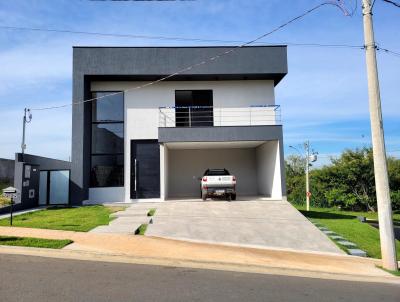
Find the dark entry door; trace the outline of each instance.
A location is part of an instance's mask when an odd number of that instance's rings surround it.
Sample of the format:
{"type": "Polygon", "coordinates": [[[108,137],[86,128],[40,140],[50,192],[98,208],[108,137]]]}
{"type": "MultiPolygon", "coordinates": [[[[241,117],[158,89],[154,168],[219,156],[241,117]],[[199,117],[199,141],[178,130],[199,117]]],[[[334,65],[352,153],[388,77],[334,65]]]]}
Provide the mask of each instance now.
{"type": "Polygon", "coordinates": [[[131,199],[143,198],[160,198],[160,148],[157,140],[131,140],[131,199]]]}

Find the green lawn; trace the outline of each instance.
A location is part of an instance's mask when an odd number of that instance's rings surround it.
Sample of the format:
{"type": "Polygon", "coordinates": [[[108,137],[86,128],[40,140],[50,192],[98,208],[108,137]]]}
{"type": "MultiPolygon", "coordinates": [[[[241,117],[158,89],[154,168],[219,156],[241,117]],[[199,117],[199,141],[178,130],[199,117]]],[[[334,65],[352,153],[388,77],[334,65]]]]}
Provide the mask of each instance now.
{"type": "Polygon", "coordinates": [[[147,229],[148,225],[149,224],[141,224],[135,232],[135,235],[144,235],[147,229]]]}
{"type": "Polygon", "coordinates": [[[149,216],[150,217],[155,215],[156,210],[157,209],[153,208],[152,209],[151,208],[147,214],[147,216],[149,216]]]}
{"type": "Polygon", "coordinates": [[[4,236],[0,236],[0,245],[17,246],[33,247],[44,248],[60,249],[73,242],[70,240],[62,240],[46,239],[36,238],[22,237],[4,236]]]}
{"type": "MultiPolygon", "coordinates": [[[[100,225],[108,225],[111,220],[110,214],[124,209],[123,207],[107,207],[99,205],[92,206],[85,206],[74,208],[50,208],[38,211],[15,216],[13,219],[13,226],[34,228],[51,229],[77,231],[86,232],[100,225]]],[[[0,226],[9,226],[9,219],[8,218],[0,220],[0,226]]]]}
{"type": "MultiPolygon", "coordinates": [[[[377,219],[377,213],[376,213],[341,211],[337,209],[321,208],[311,208],[309,212],[305,211],[305,206],[296,206],[297,209],[308,218],[325,226],[330,230],[342,236],[346,239],[357,244],[358,247],[367,252],[368,257],[381,258],[379,234],[379,230],[366,223],[362,223],[357,220],[357,216],[365,216],[370,219],[377,219]]],[[[400,260],[400,242],[396,239],[397,249],[397,256],[400,260]]],[[[400,223],[400,214],[395,214],[394,219],[400,223]]]]}

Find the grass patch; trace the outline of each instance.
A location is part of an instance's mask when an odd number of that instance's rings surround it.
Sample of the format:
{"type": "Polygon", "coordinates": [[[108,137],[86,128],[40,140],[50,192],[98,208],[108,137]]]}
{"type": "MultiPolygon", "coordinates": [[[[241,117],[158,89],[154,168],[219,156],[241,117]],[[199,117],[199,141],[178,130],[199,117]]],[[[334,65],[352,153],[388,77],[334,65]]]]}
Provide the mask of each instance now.
{"type": "Polygon", "coordinates": [[[73,242],[74,241],[68,240],[60,240],[48,239],[36,238],[24,237],[4,236],[0,236],[0,245],[17,246],[31,247],[44,248],[60,249],[73,242]]]}
{"type": "Polygon", "coordinates": [[[149,224],[142,224],[136,229],[135,234],[136,235],[144,235],[147,229],[148,225],[149,224]]]}
{"type": "Polygon", "coordinates": [[[147,214],[147,216],[150,216],[148,217],[153,216],[154,216],[154,215],[156,211],[155,207],[154,209],[153,207],[152,210],[151,208],[147,214]]]}
{"type": "MultiPolygon", "coordinates": [[[[54,207],[38,211],[15,216],[13,218],[13,226],[21,227],[49,229],[64,230],[86,232],[100,225],[108,225],[111,220],[109,215],[114,212],[119,211],[126,208],[120,207],[107,207],[100,205],[95,205],[93,206],[85,206],[74,208],[54,207]]],[[[9,219],[8,218],[0,220],[0,226],[9,226],[9,219]]]]}
{"type": "MultiPolygon", "coordinates": [[[[366,223],[362,223],[357,220],[357,216],[365,216],[370,219],[377,219],[377,213],[361,212],[341,211],[337,209],[321,208],[311,208],[308,213],[303,206],[298,206],[299,211],[305,216],[311,220],[325,226],[330,230],[350,241],[355,243],[357,247],[367,252],[367,257],[381,258],[379,230],[366,223]]],[[[397,258],[400,259],[400,243],[397,239],[396,242],[397,258]]],[[[395,219],[399,219],[398,215],[395,219]]]]}

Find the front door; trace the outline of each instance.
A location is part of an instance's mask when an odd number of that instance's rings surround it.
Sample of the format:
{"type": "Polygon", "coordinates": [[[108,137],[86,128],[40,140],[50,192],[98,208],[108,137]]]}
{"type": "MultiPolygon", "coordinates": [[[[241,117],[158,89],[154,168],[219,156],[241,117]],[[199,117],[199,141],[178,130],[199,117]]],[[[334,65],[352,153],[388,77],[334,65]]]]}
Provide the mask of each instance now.
{"type": "Polygon", "coordinates": [[[131,199],[146,198],[160,198],[160,148],[158,140],[131,140],[131,199]]]}

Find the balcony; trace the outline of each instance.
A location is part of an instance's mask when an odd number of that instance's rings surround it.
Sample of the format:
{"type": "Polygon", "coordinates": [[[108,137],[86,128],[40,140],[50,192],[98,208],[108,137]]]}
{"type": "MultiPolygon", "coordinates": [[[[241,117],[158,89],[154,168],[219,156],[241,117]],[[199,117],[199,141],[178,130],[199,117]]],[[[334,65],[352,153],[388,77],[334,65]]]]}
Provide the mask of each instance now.
{"type": "Polygon", "coordinates": [[[159,118],[158,139],[160,143],[170,143],[199,142],[203,143],[224,142],[256,142],[274,140],[282,140],[281,114],[279,105],[259,105],[247,107],[213,107],[199,106],[177,107],[159,107],[159,118]]]}
{"type": "Polygon", "coordinates": [[[256,105],[248,107],[223,107],[199,106],[159,107],[159,127],[162,128],[189,127],[215,127],[238,126],[262,126],[281,125],[281,111],[279,105],[256,105]]]}

